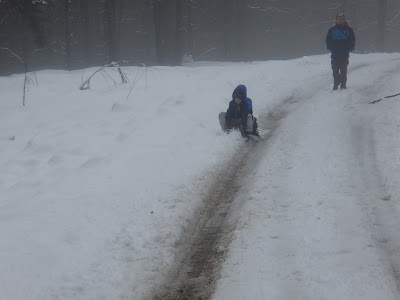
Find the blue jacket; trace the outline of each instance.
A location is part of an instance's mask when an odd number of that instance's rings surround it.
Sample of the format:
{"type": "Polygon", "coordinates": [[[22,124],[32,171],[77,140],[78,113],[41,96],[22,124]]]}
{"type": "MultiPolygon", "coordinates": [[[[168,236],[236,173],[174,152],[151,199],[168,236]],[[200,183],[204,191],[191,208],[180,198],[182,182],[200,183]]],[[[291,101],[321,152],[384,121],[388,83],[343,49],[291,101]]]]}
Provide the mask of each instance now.
{"type": "Polygon", "coordinates": [[[327,49],[331,51],[331,58],[344,57],[349,58],[349,53],[354,50],[355,46],[355,37],[353,29],[348,26],[345,22],[342,26],[337,24],[329,29],[326,39],[326,43],[327,49]]]}
{"type": "Polygon", "coordinates": [[[232,99],[239,98],[242,100],[245,100],[248,105],[248,112],[249,114],[253,114],[252,105],[252,101],[251,99],[247,97],[247,87],[244,85],[238,85],[235,89],[232,95],[232,99]]]}

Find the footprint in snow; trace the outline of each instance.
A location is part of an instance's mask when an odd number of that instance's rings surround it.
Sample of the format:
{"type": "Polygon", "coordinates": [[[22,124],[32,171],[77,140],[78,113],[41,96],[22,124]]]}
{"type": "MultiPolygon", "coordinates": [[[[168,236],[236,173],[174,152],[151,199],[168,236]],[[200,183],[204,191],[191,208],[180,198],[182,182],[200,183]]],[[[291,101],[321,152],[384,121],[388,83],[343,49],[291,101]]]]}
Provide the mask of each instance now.
{"type": "Polygon", "coordinates": [[[84,168],[92,168],[97,166],[101,164],[103,160],[102,158],[89,158],[87,161],[80,165],[82,166],[79,167],[84,168]]]}

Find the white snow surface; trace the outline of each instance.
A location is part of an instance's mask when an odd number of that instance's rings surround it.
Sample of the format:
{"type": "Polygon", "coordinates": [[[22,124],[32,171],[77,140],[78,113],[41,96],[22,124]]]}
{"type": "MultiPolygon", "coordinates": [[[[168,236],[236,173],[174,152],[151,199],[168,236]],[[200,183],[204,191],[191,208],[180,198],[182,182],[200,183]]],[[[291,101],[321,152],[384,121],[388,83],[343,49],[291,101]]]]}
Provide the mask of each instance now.
{"type": "Polygon", "coordinates": [[[367,104],[373,100],[400,92],[400,54],[351,55],[347,90],[333,92],[329,55],[310,56],[292,60],[243,63],[195,63],[181,67],[123,68],[131,82],[121,85],[115,69],[93,77],[90,90],[80,91],[79,87],[97,68],[69,72],[44,70],[31,74],[26,97],[26,106],[22,106],[23,75],[0,77],[0,300],[95,299],[145,299],[164,277],[173,262],[177,241],[216,176],[245,142],[238,134],[222,134],[218,121],[218,112],[226,110],[233,90],[239,84],[245,84],[259,120],[261,135],[266,135],[265,118],[287,100],[287,113],[269,139],[259,164],[238,195],[235,207],[236,228],[213,300],[255,299],[398,299],[399,293],[395,274],[400,264],[394,253],[400,249],[400,175],[400,98],[386,99],[376,104],[367,104]]]}

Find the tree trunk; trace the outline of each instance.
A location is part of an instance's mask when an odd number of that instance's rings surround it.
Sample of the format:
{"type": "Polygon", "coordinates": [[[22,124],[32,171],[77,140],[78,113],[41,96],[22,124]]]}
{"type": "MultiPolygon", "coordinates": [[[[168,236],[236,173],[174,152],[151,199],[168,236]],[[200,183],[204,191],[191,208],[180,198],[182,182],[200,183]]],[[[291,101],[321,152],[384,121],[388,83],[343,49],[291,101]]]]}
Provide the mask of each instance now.
{"type": "Polygon", "coordinates": [[[116,20],[116,11],[115,0],[106,0],[105,4],[107,29],[106,37],[106,41],[108,52],[108,61],[109,63],[113,61],[117,60],[118,44],[116,37],[117,37],[116,26],[117,21],[116,20]]]}
{"type": "Polygon", "coordinates": [[[23,5],[23,26],[24,30],[23,35],[23,60],[25,64],[25,70],[27,73],[30,60],[30,56],[32,52],[32,38],[31,23],[33,7],[32,0],[24,0],[23,5]]]}
{"type": "Polygon", "coordinates": [[[121,39],[121,23],[124,6],[123,8],[123,0],[117,0],[117,4],[115,6],[115,11],[114,9],[115,15],[115,36],[114,40],[115,58],[118,61],[122,60],[121,59],[120,47],[121,39]]]}
{"type": "Polygon", "coordinates": [[[64,12],[65,32],[65,41],[66,61],[66,66],[67,70],[71,70],[71,40],[70,21],[70,0],[64,0],[64,12]]]}
{"type": "Polygon", "coordinates": [[[80,42],[82,46],[82,51],[83,61],[84,67],[88,67],[90,65],[89,58],[89,28],[90,24],[89,13],[89,0],[80,0],[80,11],[81,25],[80,23],[81,31],[81,35],[80,42]]]}
{"type": "Polygon", "coordinates": [[[377,43],[376,41],[377,50],[383,53],[385,49],[384,45],[385,39],[384,41],[386,26],[386,20],[387,4],[387,0],[378,0],[378,22],[377,39],[377,43]]]}
{"type": "Polygon", "coordinates": [[[245,49],[245,20],[246,4],[246,0],[224,0],[222,6],[220,7],[224,21],[223,28],[224,53],[225,59],[230,61],[237,60],[241,60],[245,57],[244,53],[245,49]]]}
{"type": "Polygon", "coordinates": [[[357,23],[357,6],[359,5],[358,0],[353,0],[350,5],[351,19],[351,26],[355,31],[358,28],[357,23]]]}
{"type": "Polygon", "coordinates": [[[245,39],[246,27],[245,29],[246,24],[245,20],[246,12],[246,0],[235,0],[234,15],[234,29],[235,43],[237,43],[237,45],[235,45],[235,57],[237,60],[241,60],[245,59],[246,55],[246,46],[245,39]]]}
{"type": "Polygon", "coordinates": [[[184,35],[183,14],[183,0],[176,0],[176,21],[175,42],[175,49],[174,53],[175,59],[175,65],[181,65],[182,63],[183,52],[184,44],[184,35]]]}
{"type": "Polygon", "coordinates": [[[346,16],[347,12],[347,0],[341,0],[340,3],[340,12],[344,13],[346,16]]]}
{"type": "Polygon", "coordinates": [[[187,45],[186,50],[188,55],[192,56],[193,54],[193,39],[192,20],[192,7],[190,1],[191,0],[185,0],[186,21],[186,37],[187,45]]]}
{"type": "Polygon", "coordinates": [[[224,0],[223,3],[223,7],[222,5],[223,12],[222,14],[224,22],[222,34],[223,34],[224,48],[224,56],[226,60],[231,60],[232,58],[232,48],[231,50],[233,35],[233,9],[232,0],[224,0]]]}
{"type": "Polygon", "coordinates": [[[176,24],[172,21],[176,20],[176,0],[154,0],[153,5],[154,20],[155,34],[155,43],[156,53],[158,64],[163,65],[176,65],[176,57],[175,53],[176,47],[176,24]]]}
{"type": "Polygon", "coordinates": [[[154,18],[155,41],[155,47],[158,64],[161,64],[162,58],[162,52],[161,31],[161,18],[162,2],[159,0],[154,0],[153,8],[154,18]]]}
{"type": "Polygon", "coordinates": [[[153,36],[150,32],[153,27],[154,29],[155,23],[154,16],[154,9],[153,0],[144,0],[142,4],[143,9],[142,14],[141,31],[146,33],[145,34],[144,44],[145,48],[145,63],[149,64],[154,63],[155,59],[157,62],[156,43],[156,35],[153,36]]]}

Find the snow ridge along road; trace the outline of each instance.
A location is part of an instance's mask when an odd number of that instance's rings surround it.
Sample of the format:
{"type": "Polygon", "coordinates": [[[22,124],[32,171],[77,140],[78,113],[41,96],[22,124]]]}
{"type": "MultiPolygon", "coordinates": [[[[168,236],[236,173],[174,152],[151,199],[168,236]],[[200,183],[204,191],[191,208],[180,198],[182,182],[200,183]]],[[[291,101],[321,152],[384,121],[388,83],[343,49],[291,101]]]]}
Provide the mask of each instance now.
{"type": "MultiPolygon", "coordinates": [[[[387,187],[385,180],[386,174],[384,174],[379,160],[379,138],[385,134],[374,125],[380,122],[380,107],[376,107],[366,106],[362,113],[354,114],[354,121],[349,129],[353,143],[353,156],[356,163],[352,166],[352,176],[355,186],[361,191],[363,191],[363,195],[359,200],[359,205],[368,217],[368,221],[367,230],[371,233],[375,246],[380,252],[382,263],[385,267],[387,272],[394,282],[397,290],[397,294],[400,295],[400,224],[398,220],[398,213],[396,201],[396,196],[392,197],[391,193],[387,187]]],[[[393,71],[389,71],[375,81],[375,88],[379,90],[386,91],[391,90],[390,83],[400,66],[397,62],[393,71]]],[[[368,89],[361,93],[368,97],[368,89]]],[[[388,149],[383,152],[389,152],[388,149]]]]}

